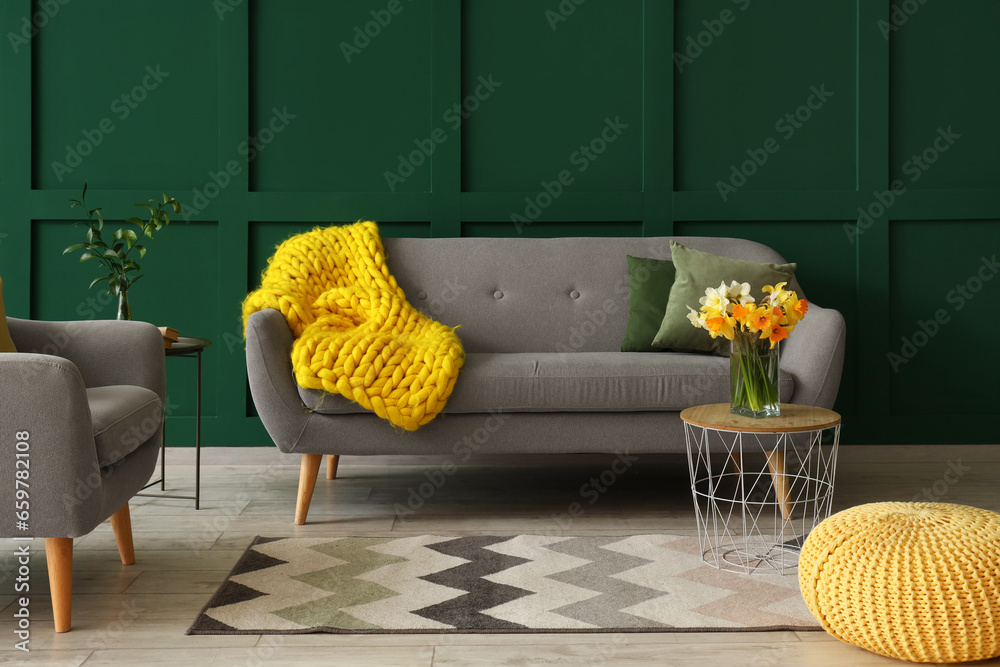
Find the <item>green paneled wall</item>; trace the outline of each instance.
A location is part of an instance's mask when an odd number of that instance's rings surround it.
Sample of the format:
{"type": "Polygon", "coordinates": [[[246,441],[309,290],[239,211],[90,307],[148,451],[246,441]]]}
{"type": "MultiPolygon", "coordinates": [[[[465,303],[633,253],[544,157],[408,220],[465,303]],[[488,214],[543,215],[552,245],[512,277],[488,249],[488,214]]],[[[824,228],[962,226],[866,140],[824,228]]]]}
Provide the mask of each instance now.
{"type": "MultiPolygon", "coordinates": [[[[386,236],[562,236],[703,235],[747,237],[769,245],[800,265],[799,276],[810,300],[843,311],[850,331],[839,403],[847,442],[994,442],[1000,361],[994,354],[974,354],[1000,322],[990,308],[1000,295],[993,257],[1000,249],[999,78],[981,74],[1000,59],[1000,5],[992,1],[804,3],[791,0],[526,0],[114,0],[60,4],[11,0],[0,7],[0,265],[10,314],[46,319],[112,317],[114,306],[86,286],[94,270],[58,253],[81,234],[67,203],[88,180],[90,204],[102,206],[110,221],[132,215],[131,205],[164,190],[184,203],[187,213],[149,244],[145,277],[131,293],[134,316],[214,339],[204,365],[204,439],[214,445],[269,444],[247,392],[238,306],[282,238],[320,224],[376,219],[386,236]],[[572,178],[560,196],[537,210],[528,203],[565,171],[572,178]],[[513,215],[531,218],[531,224],[514,226],[513,215]]],[[[181,444],[192,428],[194,365],[177,359],[168,363],[172,444],[181,444]]]]}
{"type": "Polygon", "coordinates": [[[811,3],[717,0],[713,2],[679,2],[675,32],[678,74],[675,78],[675,188],[680,191],[717,191],[716,181],[730,179],[732,167],[752,158],[746,150],[759,154],[768,139],[773,139],[772,150],[741,187],[741,191],[852,190],[856,183],[857,147],[856,142],[858,82],[857,63],[858,23],[851,3],[811,3]],[[799,29],[811,25],[822,29],[799,29]]]}
{"type": "Polygon", "coordinates": [[[551,182],[565,169],[575,174],[574,190],[592,192],[642,191],[643,114],[643,1],[635,0],[590,3],[553,28],[543,15],[547,4],[533,0],[513,0],[506,2],[473,1],[462,4],[462,91],[467,95],[480,89],[483,99],[462,126],[462,189],[466,192],[540,191],[542,181],[551,182]],[[622,123],[620,135],[599,154],[580,151],[580,146],[600,137],[608,118],[622,123]]]}

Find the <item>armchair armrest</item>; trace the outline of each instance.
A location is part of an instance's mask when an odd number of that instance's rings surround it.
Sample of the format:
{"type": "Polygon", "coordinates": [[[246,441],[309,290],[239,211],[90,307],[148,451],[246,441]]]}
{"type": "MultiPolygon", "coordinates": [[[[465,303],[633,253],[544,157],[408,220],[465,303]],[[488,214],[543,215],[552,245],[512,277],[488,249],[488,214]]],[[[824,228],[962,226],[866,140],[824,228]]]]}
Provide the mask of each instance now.
{"type": "Polygon", "coordinates": [[[0,535],[28,537],[78,536],[90,531],[96,523],[103,501],[103,487],[84,382],[78,368],[68,359],[48,355],[17,352],[0,354],[0,455],[0,476],[5,481],[0,486],[0,535]],[[27,530],[19,529],[15,523],[15,511],[25,511],[25,499],[29,514],[27,530]],[[18,488],[26,491],[27,498],[17,498],[18,488]],[[26,447],[17,447],[19,441],[28,443],[26,447]]]}
{"type": "Polygon", "coordinates": [[[8,318],[10,333],[19,351],[34,352],[66,358],[75,364],[87,387],[115,385],[133,385],[145,387],[155,392],[165,404],[165,357],[162,336],[155,326],[145,322],[108,320],[55,322],[8,318]],[[121,360],[122,352],[127,352],[129,361],[126,365],[121,360]]]}
{"type": "Polygon", "coordinates": [[[309,416],[299,397],[291,360],[291,351],[294,338],[283,315],[278,310],[269,308],[251,314],[248,319],[246,331],[246,346],[248,377],[252,396],[260,418],[272,439],[282,452],[292,451],[300,436],[309,416]]]}
{"type": "Polygon", "coordinates": [[[808,315],[797,325],[795,332],[783,344],[779,367],[793,376],[795,385],[791,403],[817,406],[832,409],[838,393],[842,373],[846,338],[846,327],[844,319],[839,311],[810,304],[808,315]]]}

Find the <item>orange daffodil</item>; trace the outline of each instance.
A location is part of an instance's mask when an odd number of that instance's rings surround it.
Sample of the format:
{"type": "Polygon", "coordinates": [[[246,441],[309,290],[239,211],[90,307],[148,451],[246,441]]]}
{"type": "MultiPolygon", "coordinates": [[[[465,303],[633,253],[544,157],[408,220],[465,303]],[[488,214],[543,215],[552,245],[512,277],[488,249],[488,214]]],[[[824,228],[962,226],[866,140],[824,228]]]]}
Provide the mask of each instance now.
{"type": "Polygon", "coordinates": [[[769,339],[772,347],[789,336],[808,311],[808,303],[803,299],[799,299],[795,291],[785,290],[786,282],[764,286],[762,291],[766,294],[758,305],[751,294],[750,284],[732,281],[728,288],[724,282],[717,288],[709,287],[700,301],[701,307],[698,312],[689,306],[688,318],[692,325],[707,330],[713,339],[721,336],[732,341],[737,330],[760,334],[760,339],[769,339]]]}

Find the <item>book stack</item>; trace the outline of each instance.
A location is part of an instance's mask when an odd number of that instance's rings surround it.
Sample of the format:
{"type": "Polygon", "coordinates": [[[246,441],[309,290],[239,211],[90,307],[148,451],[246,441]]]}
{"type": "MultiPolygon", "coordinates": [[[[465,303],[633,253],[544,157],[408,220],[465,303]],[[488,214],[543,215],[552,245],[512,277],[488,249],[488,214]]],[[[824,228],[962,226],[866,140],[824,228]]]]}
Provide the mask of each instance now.
{"type": "Polygon", "coordinates": [[[177,342],[179,332],[175,329],[168,327],[158,327],[158,328],[162,335],[164,341],[165,349],[171,349],[174,342],[177,342]]]}

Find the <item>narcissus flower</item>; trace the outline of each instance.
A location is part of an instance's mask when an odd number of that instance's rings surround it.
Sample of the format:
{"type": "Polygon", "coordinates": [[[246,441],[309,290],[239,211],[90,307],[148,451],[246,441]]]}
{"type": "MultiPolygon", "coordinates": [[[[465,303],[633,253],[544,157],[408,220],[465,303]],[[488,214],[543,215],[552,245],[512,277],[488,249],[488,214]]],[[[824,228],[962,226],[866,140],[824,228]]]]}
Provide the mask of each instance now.
{"type": "Polygon", "coordinates": [[[789,299],[794,297],[797,301],[796,293],[785,290],[784,288],[787,283],[781,282],[773,286],[767,285],[761,290],[769,294],[768,301],[773,306],[784,306],[789,299]]]}
{"type": "Polygon", "coordinates": [[[727,295],[727,290],[724,281],[718,289],[712,288],[706,288],[705,296],[700,298],[699,302],[702,306],[702,310],[708,309],[717,311],[722,313],[726,313],[730,304],[727,295]]]}
{"type": "Polygon", "coordinates": [[[689,314],[688,312],[687,317],[694,327],[707,329],[701,315],[700,316],[699,312],[688,306],[689,314]]]}
{"type": "Polygon", "coordinates": [[[734,334],[733,321],[728,317],[717,311],[710,311],[704,321],[707,328],[712,338],[716,338],[721,335],[732,341],[734,334]]]}
{"type": "Polygon", "coordinates": [[[761,307],[757,307],[748,315],[747,322],[748,329],[753,332],[762,331],[769,333],[772,326],[772,320],[771,313],[767,308],[761,307]]]}
{"type": "Polygon", "coordinates": [[[730,286],[726,290],[726,295],[730,301],[743,305],[750,303],[754,303],[755,299],[750,294],[751,288],[749,283],[739,283],[736,281],[732,281],[730,286]]]}
{"type": "Polygon", "coordinates": [[[771,343],[772,350],[776,344],[782,340],[786,339],[788,336],[788,329],[781,326],[774,326],[767,337],[771,343]]]}
{"type": "Polygon", "coordinates": [[[731,365],[731,401],[734,412],[756,416],[776,413],[778,403],[778,370],[777,357],[774,351],[779,342],[789,337],[808,310],[808,304],[793,291],[785,289],[785,282],[763,287],[764,296],[758,303],[750,296],[750,284],[732,281],[727,288],[724,281],[718,288],[708,287],[700,301],[700,312],[688,307],[688,318],[692,325],[708,330],[713,340],[721,336],[733,342],[731,365]],[[772,352],[768,353],[766,340],[772,352]]]}
{"type": "Polygon", "coordinates": [[[732,315],[735,320],[740,324],[746,326],[746,318],[750,311],[743,305],[738,303],[733,305],[733,310],[732,315]]]}
{"type": "Polygon", "coordinates": [[[713,339],[722,336],[732,341],[736,333],[742,331],[760,334],[760,339],[769,339],[772,347],[790,335],[808,310],[808,303],[792,291],[784,289],[787,283],[783,282],[762,288],[766,295],[758,304],[751,295],[749,283],[731,282],[728,288],[723,281],[717,288],[709,286],[700,300],[700,310],[696,311],[689,306],[688,318],[692,325],[708,330],[713,339]]]}

